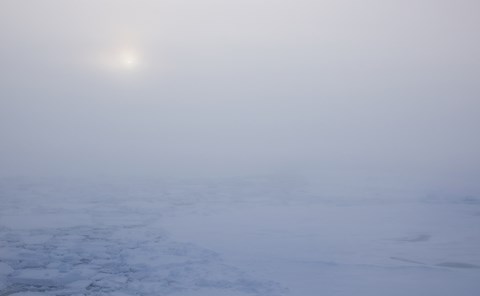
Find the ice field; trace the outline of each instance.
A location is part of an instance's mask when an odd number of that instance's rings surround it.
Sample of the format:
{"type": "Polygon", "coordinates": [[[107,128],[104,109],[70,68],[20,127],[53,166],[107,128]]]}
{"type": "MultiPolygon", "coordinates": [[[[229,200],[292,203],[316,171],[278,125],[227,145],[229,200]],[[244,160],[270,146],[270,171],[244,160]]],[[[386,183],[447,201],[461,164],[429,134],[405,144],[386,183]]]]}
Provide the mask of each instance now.
{"type": "Polygon", "coordinates": [[[226,295],[288,295],[303,296],[326,295],[476,295],[480,290],[480,199],[469,196],[413,196],[406,198],[398,193],[385,196],[373,192],[357,195],[322,192],[307,182],[280,178],[232,178],[209,180],[161,180],[109,182],[78,180],[46,180],[2,179],[0,186],[0,295],[179,295],[226,295]]]}
{"type": "Polygon", "coordinates": [[[389,0],[360,1],[271,0],[130,0],[34,1],[0,0],[0,296],[480,296],[480,0],[389,0]]]}

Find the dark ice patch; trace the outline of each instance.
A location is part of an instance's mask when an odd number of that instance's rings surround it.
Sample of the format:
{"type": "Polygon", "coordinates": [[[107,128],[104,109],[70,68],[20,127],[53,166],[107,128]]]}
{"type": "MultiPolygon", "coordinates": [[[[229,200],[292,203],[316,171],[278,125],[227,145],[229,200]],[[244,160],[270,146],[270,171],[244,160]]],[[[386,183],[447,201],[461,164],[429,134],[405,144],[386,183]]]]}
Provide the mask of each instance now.
{"type": "Polygon", "coordinates": [[[480,268],[480,265],[470,264],[471,263],[453,262],[443,262],[435,265],[438,266],[444,267],[459,268],[476,269],[480,268]]]}
{"type": "Polygon", "coordinates": [[[403,242],[424,242],[430,240],[431,236],[430,234],[416,234],[418,235],[407,236],[409,237],[400,238],[399,240],[403,242]]]}
{"type": "Polygon", "coordinates": [[[426,263],[424,263],[417,261],[404,258],[398,257],[390,257],[390,259],[399,261],[408,263],[421,264],[422,264],[422,265],[426,263]]]}

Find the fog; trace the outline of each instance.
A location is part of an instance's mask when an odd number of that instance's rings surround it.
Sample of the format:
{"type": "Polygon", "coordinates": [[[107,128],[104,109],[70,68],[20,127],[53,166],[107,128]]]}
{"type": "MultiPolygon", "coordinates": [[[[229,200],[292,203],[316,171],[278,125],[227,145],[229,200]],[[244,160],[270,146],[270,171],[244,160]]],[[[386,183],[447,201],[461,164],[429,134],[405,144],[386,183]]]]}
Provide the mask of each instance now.
{"type": "Polygon", "coordinates": [[[4,0],[0,4],[0,176],[128,175],[141,176],[182,176],[323,173],[333,178],[387,176],[399,182],[425,183],[429,186],[472,193],[480,191],[476,182],[480,176],[480,75],[479,2],[470,0],[370,1],[251,0],[235,1],[206,0],[134,1],[23,1],[4,0]]]}
{"type": "Polygon", "coordinates": [[[0,296],[66,295],[281,296],[405,296],[480,296],[480,22],[480,0],[143,0],[0,0],[0,296]]]}

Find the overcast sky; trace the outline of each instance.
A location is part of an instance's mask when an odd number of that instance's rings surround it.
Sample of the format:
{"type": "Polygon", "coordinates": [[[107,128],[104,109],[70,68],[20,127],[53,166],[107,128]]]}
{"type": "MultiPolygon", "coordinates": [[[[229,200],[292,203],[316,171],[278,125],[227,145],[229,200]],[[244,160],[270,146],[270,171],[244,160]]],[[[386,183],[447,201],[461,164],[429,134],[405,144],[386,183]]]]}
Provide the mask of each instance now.
{"type": "Polygon", "coordinates": [[[125,1],[1,0],[0,6],[0,175],[85,174],[170,174],[218,172],[226,174],[305,170],[352,170],[431,175],[447,174],[473,179],[479,176],[480,160],[480,2],[475,0],[315,0],[209,0],[125,1]]]}

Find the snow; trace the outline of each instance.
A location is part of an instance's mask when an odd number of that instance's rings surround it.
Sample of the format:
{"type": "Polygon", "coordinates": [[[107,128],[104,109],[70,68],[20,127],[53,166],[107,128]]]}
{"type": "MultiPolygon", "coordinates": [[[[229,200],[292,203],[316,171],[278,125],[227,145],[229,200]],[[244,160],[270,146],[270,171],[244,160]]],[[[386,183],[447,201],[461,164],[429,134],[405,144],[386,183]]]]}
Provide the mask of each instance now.
{"type": "Polygon", "coordinates": [[[14,271],[8,264],[1,262],[0,263],[0,275],[4,275],[5,276],[10,274],[14,271]]]}
{"type": "Polygon", "coordinates": [[[432,196],[409,194],[401,197],[394,191],[371,194],[367,191],[337,196],[319,192],[308,184],[265,178],[234,178],[213,180],[140,180],[104,181],[3,179],[0,186],[0,295],[176,295],[180,296],[297,295],[304,296],[329,295],[476,295],[480,290],[480,201],[472,196],[432,196]]]}

